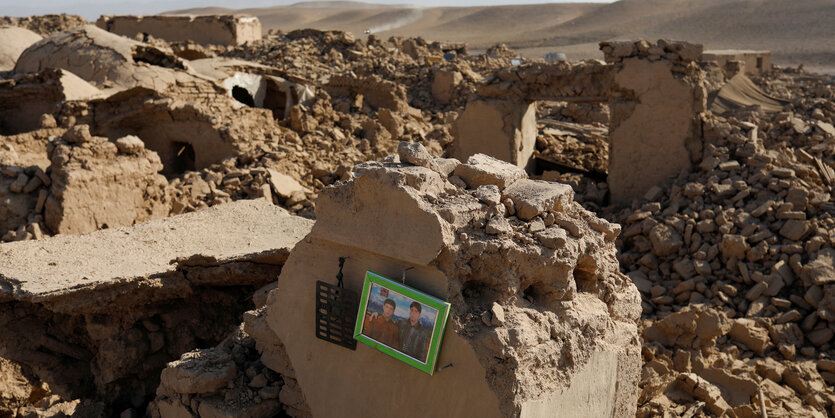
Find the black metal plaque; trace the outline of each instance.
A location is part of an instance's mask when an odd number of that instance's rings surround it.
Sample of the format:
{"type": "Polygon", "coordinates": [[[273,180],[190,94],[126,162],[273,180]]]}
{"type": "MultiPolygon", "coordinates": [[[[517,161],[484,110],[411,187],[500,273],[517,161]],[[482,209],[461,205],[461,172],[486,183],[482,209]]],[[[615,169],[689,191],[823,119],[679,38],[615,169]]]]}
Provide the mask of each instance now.
{"type": "Polygon", "coordinates": [[[353,337],[359,302],[358,294],[353,291],[321,281],[316,281],[316,336],[321,339],[350,349],[355,351],[357,342],[353,337]]]}

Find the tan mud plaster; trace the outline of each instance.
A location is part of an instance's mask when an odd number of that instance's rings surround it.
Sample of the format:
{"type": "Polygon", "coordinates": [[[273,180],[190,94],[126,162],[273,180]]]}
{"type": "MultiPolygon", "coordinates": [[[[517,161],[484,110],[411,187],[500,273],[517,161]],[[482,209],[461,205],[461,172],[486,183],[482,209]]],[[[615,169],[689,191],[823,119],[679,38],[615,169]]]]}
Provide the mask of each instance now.
{"type": "MultiPolygon", "coordinates": [[[[347,411],[366,416],[385,416],[390,405],[415,416],[516,416],[536,416],[560,402],[575,402],[583,412],[605,410],[620,417],[632,414],[638,373],[637,291],[616,269],[613,242],[587,224],[590,215],[573,202],[562,208],[542,209],[559,211],[564,223],[576,224],[580,236],[567,239],[562,249],[549,249],[527,234],[530,225],[512,216],[508,221],[508,230],[497,235],[485,229],[489,204],[479,202],[476,191],[453,186],[445,176],[428,168],[401,164],[366,163],[354,169],[355,179],[324,190],[317,201],[317,223],[309,236],[293,250],[267,306],[267,322],[284,345],[296,378],[313,416],[338,416],[347,411]],[[438,365],[455,364],[430,377],[363,345],[353,351],[316,339],[314,331],[314,283],[318,279],[334,282],[339,257],[349,257],[345,270],[345,287],[359,292],[366,269],[397,279],[408,268],[406,284],[451,302],[453,307],[438,365]],[[607,379],[577,380],[588,369],[596,376],[616,374],[621,382],[609,400],[594,405],[586,401],[592,394],[612,392],[607,379]],[[617,361],[600,361],[599,352],[610,353],[617,361]]],[[[516,166],[493,159],[491,163],[509,169],[516,166]]],[[[493,204],[492,216],[503,216],[493,204]]]]}
{"type": "Polygon", "coordinates": [[[524,168],[528,165],[534,150],[537,130],[536,123],[536,107],[535,102],[487,99],[483,99],[469,102],[464,112],[455,122],[454,126],[456,141],[454,147],[454,157],[463,161],[477,153],[483,153],[524,168]]]}
{"type": "Polygon", "coordinates": [[[436,270],[329,243],[311,237],[297,246],[284,268],[280,282],[278,302],[268,306],[268,323],[284,342],[313,417],[337,417],[350,410],[352,415],[373,417],[390,415],[393,411],[410,411],[411,416],[468,416],[499,417],[499,404],[484,378],[484,373],[469,344],[454,332],[450,323],[447,327],[438,364],[455,364],[431,377],[367,346],[359,344],[355,352],[317,339],[313,331],[314,298],[289,298],[281,295],[313,294],[313,277],[333,282],[339,255],[350,257],[344,268],[346,288],[360,291],[366,268],[390,277],[398,277],[405,267],[416,267],[407,273],[407,284],[444,297],[446,281],[442,273],[436,270]],[[380,405],[391,405],[391,410],[383,410],[380,405]],[[308,260],[320,260],[314,264],[308,260]]]}
{"type": "Polygon", "coordinates": [[[608,179],[613,201],[626,202],[646,192],[650,187],[661,183],[669,176],[677,173],[691,164],[685,141],[691,134],[692,120],[696,110],[691,89],[685,83],[674,78],[671,72],[672,63],[665,61],[652,62],[635,58],[624,60],[623,69],[615,75],[616,88],[633,92],[637,102],[631,114],[625,118],[619,118],[613,113],[612,121],[622,120],[619,125],[610,127],[610,158],[608,179]]]}
{"type": "Polygon", "coordinates": [[[260,22],[256,17],[231,15],[212,15],[196,16],[184,15],[142,16],[122,15],[120,16],[102,16],[96,21],[97,26],[110,32],[127,37],[132,37],[139,33],[147,33],[154,37],[164,39],[170,42],[175,41],[191,41],[205,45],[239,45],[260,40],[262,35],[260,22]]]}

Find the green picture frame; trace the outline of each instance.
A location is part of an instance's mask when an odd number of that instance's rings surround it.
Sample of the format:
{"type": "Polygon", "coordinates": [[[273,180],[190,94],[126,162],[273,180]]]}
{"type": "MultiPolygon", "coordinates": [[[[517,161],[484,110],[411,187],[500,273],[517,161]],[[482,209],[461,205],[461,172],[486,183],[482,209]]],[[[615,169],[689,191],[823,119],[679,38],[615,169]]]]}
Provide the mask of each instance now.
{"type": "Polygon", "coordinates": [[[443,335],[451,305],[447,302],[368,270],[366,274],[362,291],[354,334],[355,339],[426,373],[434,375],[443,335]]]}

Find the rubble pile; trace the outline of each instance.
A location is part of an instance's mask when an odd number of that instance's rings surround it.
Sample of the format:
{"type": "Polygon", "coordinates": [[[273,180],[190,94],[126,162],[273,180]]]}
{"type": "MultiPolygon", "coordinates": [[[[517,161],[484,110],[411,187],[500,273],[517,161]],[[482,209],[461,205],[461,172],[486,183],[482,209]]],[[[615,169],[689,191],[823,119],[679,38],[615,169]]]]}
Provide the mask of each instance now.
{"type": "Polygon", "coordinates": [[[78,26],[85,25],[89,23],[81,17],[76,15],[60,14],[50,14],[48,15],[22,17],[14,17],[4,16],[0,17],[0,26],[15,26],[25,28],[45,37],[50,36],[57,32],[63,31],[78,26]]]}
{"type": "Polygon", "coordinates": [[[568,168],[580,170],[586,173],[606,173],[608,166],[608,126],[610,115],[608,103],[602,102],[591,102],[537,101],[536,115],[538,131],[535,158],[544,158],[568,168]]]}
{"type": "Polygon", "coordinates": [[[444,116],[431,117],[437,112],[441,113],[454,111],[466,104],[467,97],[475,90],[475,84],[482,79],[481,75],[510,64],[508,60],[495,60],[482,55],[454,54],[455,46],[435,42],[429,43],[419,38],[405,38],[393,37],[385,42],[373,35],[365,39],[357,39],[349,33],[334,31],[320,31],[307,29],[286,33],[274,33],[259,41],[235,48],[219,51],[220,55],[251,60],[280,69],[283,74],[324,85],[335,75],[346,75],[363,78],[376,76],[405,88],[408,104],[425,112],[424,118],[434,122],[438,119],[443,121],[444,116]],[[455,57],[449,63],[443,56],[451,53],[455,57]]]}
{"type": "Polygon", "coordinates": [[[623,225],[619,258],[622,268],[638,286],[643,296],[645,349],[639,415],[702,413],[748,415],[761,413],[763,405],[770,416],[780,411],[819,416],[835,413],[834,376],[830,368],[835,321],[828,300],[835,287],[831,286],[835,235],[835,206],[832,202],[835,137],[831,122],[835,111],[827,99],[806,97],[798,99],[783,112],[772,114],[746,110],[734,116],[703,115],[704,151],[699,166],[682,172],[672,183],[654,187],[631,208],[616,210],[606,217],[623,225]]]}
{"type": "MultiPolygon", "coordinates": [[[[65,102],[90,100],[101,96],[103,92],[70,72],[62,69],[48,68],[37,73],[14,74],[11,78],[0,81],[0,134],[9,135],[31,132],[43,128],[53,128],[57,125],[56,116],[65,102]]],[[[64,128],[69,127],[70,122],[59,119],[64,128]]]]}
{"type": "MultiPolygon", "coordinates": [[[[170,178],[171,214],[177,214],[238,199],[264,197],[298,213],[313,217],[312,204],[318,190],[342,177],[358,162],[379,159],[394,152],[398,140],[404,137],[421,141],[437,156],[451,140],[444,122],[455,116],[439,114],[445,121],[427,122],[422,112],[409,106],[403,86],[378,78],[373,83],[355,84],[346,89],[333,88],[334,98],[320,88],[315,97],[289,110],[290,118],[274,120],[266,110],[243,106],[206,80],[202,73],[217,77],[217,72],[201,72],[204,66],[196,66],[197,74],[176,58],[165,42],[157,40],[142,44],[104,32],[94,26],[84,26],[48,39],[25,52],[19,70],[49,67],[58,55],[95,59],[105,70],[90,75],[86,69],[72,67],[91,82],[109,92],[119,88],[123,91],[108,95],[67,71],[44,70],[39,73],[18,73],[4,92],[13,131],[26,132],[40,127],[39,114],[53,115],[64,129],[86,123],[92,135],[108,137],[111,142],[130,135],[141,138],[148,149],[157,153],[163,165],[162,173],[170,178]],[[389,90],[398,91],[390,103],[373,99],[389,90]],[[202,181],[193,187],[195,175],[186,172],[197,170],[202,181]],[[149,90],[163,85],[174,87],[164,92],[149,90]],[[22,100],[31,108],[21,109],[15,104],[22,100]]],[[[22,233],[8,239],[36,235],[22,233]]],[[[115,226],[102,220],[98,225],[115,226]]],[[[50,235],[49,228],[42,228],[45,235],[50,235]]]]}
{"type": "Polygon", "coordinates": [[[54,128],[34,131],[23,134],[3,137],[4,142],[0,146],[0,232],[4,241],[9,241],[14,239],[35,238],[36,233],[44,234],[42,213],[46,202],[48,188],[51,182],[49,175],[50,162],[47,156],[46,148],[50,137],[62,134],[63,130],[59,128],[54,128]]]}
{"type": "Polygon", "coordinates": [[[538,118],[545,118],[556,119],[561,121],[585,124],[594,124],[605,125],[609,123],[610,112],[607,103],[579,103],[565,102],[541,101],[537,103],[538,118]]]}
{"type": "Polygon", "coordinates": [[[265,309],[245,314],[244,329],[216,348],[186,354],[163,371],[163,382],[153,408],[162,415],[203,416],[213,410],[240,416],[256,416],[275,405],[275,396],[289,416],[329,415],[346,409],[357,412],[378,410],[388,400],[353,396],[350,391],[391,392],[393,398],[426,411],[465,412],[510,415],[562,405],[577,414],[626,416],[634,413],[639,355],[636,321],[639,315],[638,294],[629,279],[618,271],[613,245],[620,228],[598,218],[573,201],[573,192],[566,185],[530,180],[522,168],[479,154],[462,163],[454,159],[434,158],[421,144],[401,142],[396,156],[356,166],[348,180],[323,189],[316,208],[317,220],[310,235],[296,246],[282,270],[278,288],[267,296],[265,309]],[[463,368],[461,373],[438,372],[432,379],[436,402],[426,404],[376,376],[383,371],[396,379],[417,378],[413,370],[393,367],[367,346],[352,352],[317,339],[308,331],[313,311],[311,280],[333,273],[326,260],[339,256],[353,260],[345,265],[346,288],[360,289],[365,269],[393,274],[409,265],[409,285],[447,299],[453,306],[442,360],[463,368]],[[249,352],[246,334],[253,338],[261,360],[243,355],[249,352]],[[588,402],[589,393],[606,393],[599,402],[588,402]],[[322,378],[331,381],[329,386],[321,386],[322,378]],[[329,387],[343,387],[337,395],[329,387]],[[467,384],[468,391],[452,390],[467,384]],[[311,256],[324,262],[310,264],[311,256]]]}
{"type": "MultiPolygon", "coordinates": [[[[636,295],[630,282],[618,272],[610,251],[617,229],[574,204],[572,193],[568,186],[530,180],[522,169],[480,154],[462,164],[456,160],[432,158],[418,143],[400,143],[398,156],[379,163],[370,162],[356,167],[354,180],[325,189],[318,200],[317,221],[309,241],[296,248],[284,271],[277,294],[277,303],[267,305],[267,321],[285,346],[313,414],[330,403],[309,381],[316,368],[303,360],[308,342],[293,338],[296,322],[304,323],[305,308],[292,313],[285,301],[306,289],[307,278],[325,274],[313,274],[304,266],[305,254],[334,254],[330,248],[356,247],[347,254],[365,261],[353,265],[345,274],[357,282],[363,268],[386,272],[393,278],[398,264],[417,266],[410,285],[437,292],[454,305],[450,325],[455,328],[445,347],[459,347],[458,339],[473,352],[486,373],[475,373],[477,383],[485,376],[503,414],[514,415],[529,401],[551,399],[584,367],[591,367],[593,352],[617,353],[617,379],[625,383],[614,395],[616,414],[629,414],[630,382],[637,377],[629,365],[635,342],[631,322],[637,316],[636,295]],[[443,278],[440,283],[419,280],[433,270],[443,278]],[[504,335],[527,335],[540,329],[538,337],[505,340],[504,335]],[[387,192],[391,198],[369,206],[380,192],[387,192]],[[402,261],[393,265],[375,260],[375,255],[402,261]],[[534,364],[555,364],[554,369],[541,369],[534,364]],[[402,229],[414,232],[403,236],[402,229]]],[[[315,349],[317,361],[337,362],[329,358],[330,346],[315,349]]],[[[460,349],[450,348],[450,363],[470,362],[454,354],[460,349]]],[[[341,376],[353,375],[350,364],[341,376]]],[[[438,384],[455,384],[453,380],[438,380],[438,384]]]]}
{"type": "MultiPolygon", "coordinates": [[[[267,347],[255,338],[265,334],[269,337],[272,332],[264,320],[264,307],[244,313],[244,323],[220,344],[214,347],[192,351],[184,354],[177,360],[168,364],[161,374],[161,381],[154,401],[149,407],[151,417],[182,416],[242,416],[259,417],[278,416],[285,414],[292,416],[311,416],[290,367],[269,362],[272,357],[261,354],[267,347]]],[[[282,346],[279,359],[287,361],[282,346]]],[[[263,298],[258,303],[267,303],[263,298]]]]}
{"type": "MultiPolygon", "coordinates": [[[[361,373],[294,324],[309,323],[310,277],[332,277],[329,263],[310,263],[347,254],[390,275],[414,266],[415,285],[453,303],[448,355],[480,371],[464,381],[491,411],[515,416],[549,402],[567,402],[589,368],[610,371],[617,416],[835,416],[835,89],[829,77],[782,69],[750,78],[773,102],[773,107],[736,106],[722,113],[709,103],[731,75],[700,61],[701,46],[685,42],[602,42],[605,61],[511,64],[516,54],[503,45],[468,56],[466,46],[395,37],[362,39],[337,31],[272,32],[242,46],[118,37],[71,15],[0,19],[46,36],[11,60],[15,70],[0,73],[0,254],[30,258],[45,278],[73,269],[52,256],[78,245],[139,235],[142,228],[15,242],[148,223],[221,215],[230,205],[249,205],[253,217],[282,210],[311,219],[318,225],[287,261],[290,243],[280,254],[225,255],[160,261],[167,266],[148,275],[113,272],[71,276],[65,288],[27,288],[26,263],[0,265],[0,325],[5,335],[25,335],[0,341],[0,414],[145,413],[156,416],[310,416],[333,402],[315,387],[323,363],[356,381],[361,373]],[[508,165],[471,150],[462,151],[460,136],[465,132],[479,147],[497,133],[497,152],[509,152],[508,165]],[[653,166],[635,168],[629,157],[650,144],[666,154],[653,166]],[[266,297],[287,260],[280,289],[266,297]]],[[[449,394],[463,383],[444,374],[437,377],[449,394]]],[[[363,275],[360,263],[346,265],[348,281],[363,275]]],[[[101,262],[96,254],[77,262],[83,267],[101,262]]]]}
{"type": "Polygon", "coordinates": [[[42,41],[24,53],[17,69],[24,78],[9,86],[7,97],[13,131],[25,132],[39,128],[40,121],[31,115],[53,114],[62,127],[89,124],[91,133],[115,140],[128,135],[137,136],[162,159],[163,173],[170,178],[171,214],[183,213],[236,199],[265,197],[295,212],[312,218],[313,201],[321,188],[345,176],[355,163],[380,159],[394,152],[399,140],[421,141],[435,156],[443,155],[452,140],[449,125],[481,76],[469,66],[485,71],[504,63],[467,56],[460,45],[428,43],[419,39],[358,40],[348,33],[307,30],[275,35],[234,48],[223,46],[200,47],[183,42],[168,43],[155,38],[143,43],[109,34],[89,24],[42,41]],[[177,53],[199,59],[218,53],[230,57],[252,58],[269,66],[267,72],[319,87],[314,97],[289,109],[289,118],[262,119],[261,110],[239,105],[205,80],[204,75],[219,77],[217,72],[208,72],[177,57],[177,53]],[[48,69],[34,75],[22,73],[52,66],[61,57],[73,57],[71,69],[92,85],[65,71],[67,75],[52,74],[48,69]],[[14,110],[24,94],[39,96],[25,112],[14,110]],[[106,71],[90,72],[78,63],[93,59],[106,71]],[[446,53],[456,55],[455,62],[426,61],[446,53]],[[22,87],[36,84],[40,86],[57,85],[57,93],[22,87]],[[332,50],[333,61],[323,61],[322,50],[332,50]],[[183,129],[200,130],[200,135],[181,136],[183,129]],[[185,175],[188,171],[197,171],[202,181],[193,186],[195,174],[185,175]],[[344,53],[353,58],[341,60],[335,54],[344,53]],[[276,175],[271,177],[263,168],[271,169],[276,175]],[[246,116],[228,116],[242,111],[246,116]],[[341,72],[358,78],[335,75],[341,72]],[[185,50],[197,50],[191,55],[185,50]]]}
{"type": "Polygon", "coordinates": [[[538,166],[546,166],[550,163],[555,164],[564,170],[574,170],[591,175],[605,175],[608,170],[608,128],[599,123],[582,123],[568,122],[547,117],[538,117],[537,124],[538,130],[534,158],[547,163],[538,166]]]}

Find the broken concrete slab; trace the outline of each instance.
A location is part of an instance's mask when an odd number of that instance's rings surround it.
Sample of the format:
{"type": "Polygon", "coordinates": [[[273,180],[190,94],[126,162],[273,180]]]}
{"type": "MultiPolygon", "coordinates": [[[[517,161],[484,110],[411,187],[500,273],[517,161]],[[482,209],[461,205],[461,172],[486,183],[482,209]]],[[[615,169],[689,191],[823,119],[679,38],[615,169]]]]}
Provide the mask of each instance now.
{"type": "Polygon", "coordinates": [[[145,278],[163,275],[177,268],[169,262],[198,255],[208,260],[224,260],[272,250],[266,247],[289,249],[309,231],[312,221],[290,215],[280,208],[260,200],[245,200],[215,207],[199,212],[142,223],[128,228],[113,228],[76,236],[59,236],[40,242],[5,244],[0,247],[0,252],[7,261],[2,267],[0,283],[4,283],[4,297],[39,303],[57,302],[54,308],[64,311],[110,303],[106,299],[77,305],[61,299],[68,295],[97,291],[104,287],[119,285],[126,279],[141,281],[145,278]],[[70,253],[59,249],[74,244],[75,250],[70,253]],[[212,238],[221,235],[226,237],[218,242],[212,238]],[[212,224],[213,228],[206,228],[205,223],[212,224]]]}
{"type": "Polygon", "coordinates": [[[166,363],[195,348],[198,340],[214,344],[226,337],[230,326],[240,321],[240,313],[252,307],[249,298],[255,289],[275,280],[291,249],[310,229],[311,223],[262,200],[229,203],[198,212],[140,224],[130,228],[114,228],[77,236],[58,236],[34,242],[11,243],[0,246],[0,256],[5,261],[0,268],[0,327],[5,338],[0,343],[0,355],[32,369],[37,377],[65,399],[88,397],[104,400],[109,405],[128,405],[133,396],[155,393],[160,371],[166,363]]]}
{"type": "Polygon", "coordinates": [[[279,249],[289,250],[312,227],[312,221],[290,215],[280,208],[260,200],[247,200],[213,207],[203,211],[142,223],[131,227],[105,229],[89,234],[73,236],[58,236],[39,242],[5,244],[0,247],[0,253],[7,262],[0,268],[0,283],[4,284],[3,297],[39,303],[56,302],[53,308],[69,312],[87,307],[101,309],[111,301],[103,300],[74,303],[64,299],[67,295],[87,293],[122,284],[127,279],[139,281],[175,271],[176,267],[170,261],[198,255],[207,260],[224,260],[279,249]],[[77,249],[69,253],[60,249],[69,246],[73,246],[77,249]],[[224,236],[223,240],[214,240],[218,236],[224,236]]]}

